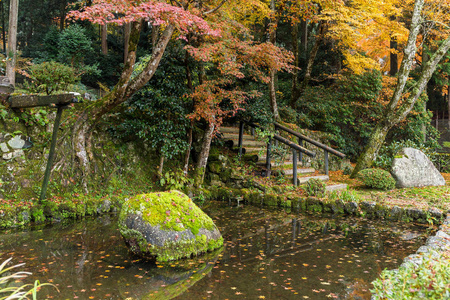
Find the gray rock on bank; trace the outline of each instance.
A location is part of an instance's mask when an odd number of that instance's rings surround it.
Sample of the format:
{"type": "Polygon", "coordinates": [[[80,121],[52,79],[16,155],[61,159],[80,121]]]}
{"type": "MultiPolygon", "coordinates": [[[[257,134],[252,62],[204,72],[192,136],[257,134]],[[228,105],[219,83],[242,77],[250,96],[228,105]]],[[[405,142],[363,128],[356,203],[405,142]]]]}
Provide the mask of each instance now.
{"type": "Polygon", "coordinates": [[[411,148],[403,148],[400,157],[394,158],[392,169],[392,174],[396,181],[396,186],[399,188],[433,186],[440,186],[446,184],[445,180],[433,164],[424,153],[419,150],[411,148]]]}

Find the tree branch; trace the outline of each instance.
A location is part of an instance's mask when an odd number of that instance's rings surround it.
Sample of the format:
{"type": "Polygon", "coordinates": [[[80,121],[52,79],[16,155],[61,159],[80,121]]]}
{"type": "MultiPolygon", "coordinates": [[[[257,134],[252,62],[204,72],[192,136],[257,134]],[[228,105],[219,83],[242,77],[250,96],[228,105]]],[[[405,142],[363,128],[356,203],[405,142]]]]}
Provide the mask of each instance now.
{"type": "Polygon", "coordinates": [[[168,25],[164,30],[160,37],[150,60],[145,67],[142,72],[132,79],[130,81],[126,88],[126,92],[125,93],[126,97],[129,97],[142,87],[153,77],[162,57],[175,29],[174,25],[168,25]]]}
{"type": "Polygon", "coordinates": [[[203,13],[203,15],[207,15],[215,12],[221,8],[228,0],[223,0],[217,7],[212,9],[208,11],[203,13]]]}

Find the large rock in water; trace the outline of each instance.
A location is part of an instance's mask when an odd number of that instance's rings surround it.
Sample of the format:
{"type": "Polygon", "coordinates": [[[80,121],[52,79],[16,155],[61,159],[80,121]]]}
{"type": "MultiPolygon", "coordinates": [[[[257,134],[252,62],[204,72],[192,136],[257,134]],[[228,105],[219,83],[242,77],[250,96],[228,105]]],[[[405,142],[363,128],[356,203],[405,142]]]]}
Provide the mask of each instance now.
{"type": "Polygon", "coordinates": [[[394,158],[392,169],[392,176],[396,179],[398,188],[433,186],[438,186],[446,184],[445,180],[436,168],[424,153],[419,150],[411,148],[403,148],[400,154],[402,156],[394,158]]]}
{"type": "Polygon", "coordinates": [[[223,238],[211,218],[195,205],[189,197],[178,191],[171,191],[167,192],[158,192],[138,195],[125,202],[119,217],[119,225],[120,231],[127,245],[133,253],[143,257],[160,261],[170,261],[197,255],[219,248],[223,245],[223,238]]]}

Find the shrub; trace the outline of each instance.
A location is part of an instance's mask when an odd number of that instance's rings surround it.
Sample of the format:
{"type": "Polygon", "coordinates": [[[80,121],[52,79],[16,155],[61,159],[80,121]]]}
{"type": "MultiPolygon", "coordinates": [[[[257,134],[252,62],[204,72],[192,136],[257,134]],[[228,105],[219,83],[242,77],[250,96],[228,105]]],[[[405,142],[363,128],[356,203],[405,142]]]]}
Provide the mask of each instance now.
{"type": "Polygon", "coordinates": [[[423,258],[423,262],[417,267],[410,263],[403,265],[398,270],[387,270],[383,271],[378,279],[373,282],[374,289],[370,291],[373,293],[373,299],[450,299],[450,258],[448,253],[432,252],[423,258]]]}
{"type": "Polygon", "coordinates": [[[390,173],[384,170],[380,169],[372,168],[374,169],[367,169],[363,170],[358,173],[358,178],[361,179],[366,186],[372,188],[386,190],[390,190],[394,188],[396,183],[395,179],[394,179],[390,173]]]}
{"type": "Polygon", "coordinates": [[[318,179],[314,178],[311,178],[307,183],[305,190],[307,195],[309,196],[320,197],[318,198],[324,197],[326,189],[326,184],[322,181],[318,179]]]}
{"type": "Polygon", "coordinates": [[[29,69],[29,77],[30,81],[27,82],[27,86],[30,91],[34,93],[45,93],[49,95],[54,92],[60,90],[65,90],[69,84],[75,83],[78,79],[74,72],[73,68],[64,65],[53,61],[45,62],[31,66],[29,69]]]}

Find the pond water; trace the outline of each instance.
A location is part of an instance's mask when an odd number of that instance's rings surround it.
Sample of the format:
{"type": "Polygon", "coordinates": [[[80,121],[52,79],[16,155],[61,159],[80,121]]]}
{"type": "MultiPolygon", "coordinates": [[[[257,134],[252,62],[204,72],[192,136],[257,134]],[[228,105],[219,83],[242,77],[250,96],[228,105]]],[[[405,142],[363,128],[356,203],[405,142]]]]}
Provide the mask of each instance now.
{"type": "Polygon", "coordinates": [[[289,213],[285,211],[244,206],[228,206],[221,202],[209,202],[203,209],[214,219],[224,237],[225,243],[223,250],[192,260],[163,264],[144,262],[129,255],[116,225],[116,216],[110,215],[87,219],[73,223],[65,223],[22,231],[5,231],[0,233],[0,262],[13,256],[13,263],[27,263],[22,269],[34,273],[27,279],[30,283],[37,279],[43,282],[50,282],[57,286],[59,292],[50,287],[43,287],[39,299],[242,299],[370,299],[371,282],[386,268],[390,269],[398,267],[404,257],[416,251],[432,230],[418,225],[391,223],[378,220],[370,221],[349,217],[324,218],[289,213]]]}

